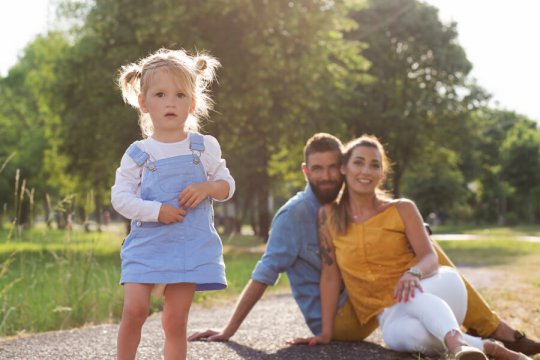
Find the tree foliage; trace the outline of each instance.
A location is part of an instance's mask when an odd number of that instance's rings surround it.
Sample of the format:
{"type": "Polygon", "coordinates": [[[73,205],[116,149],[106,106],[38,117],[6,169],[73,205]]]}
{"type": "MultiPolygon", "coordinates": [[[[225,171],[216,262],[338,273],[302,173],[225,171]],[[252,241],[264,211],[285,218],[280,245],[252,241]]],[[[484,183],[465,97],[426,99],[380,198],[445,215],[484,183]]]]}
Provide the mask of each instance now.
{"type": "Polygon", "coordinates": [[[422,157],[424,151],[435,144],[448,147],[448,131],[466,127],[467,114],[479,99],[474,91],[466,91],[467,98],[459,94],[460,89],[466,90],[467,78],[471,65],[457,39],[456,24],[442,24],[438,17],[437,9],[415,0],[371,0],[367,8],[357,12],[353,16],[359,25],[349,36],[360,41],[364,41],[369,45],[363,54],[372,64],[369,73],[374,80],[368,85],[361,85],[357,90],[358,96],[350,106],[359,107],[360,113],[354,118],[348,119],[348,126],[356,136],[364,132],[375,134],[383,139],[394,162],[392,186],[396,195],[400,194],[401,179],[408,169],[422,157]]]}
{"type": "Polygon", "coordinates": [[[217,137],[238,186],[235,201],[238,223],[250,223],[263,239],[268,233],[271,211],[268,200],[273,196],[282,201],[305,184],[300,168],[304,141],[316,131],[330,132],[345,140],[367,133],[376,134],[386,145],[395,167],[389,185],[398,196],[402,193],[416,200],[424,214],[434,211],[500,222],[511,215],[531,222],[540,216],[539,160],[538,131],[534,123],[519,114],[487,107],[488,94],[468,76],[471,65],[457,39],[456,23],[442,24],[436,9],[416,0],[336,0],[231,0],[227,1],[163,0],[101,0],[89,1],[61,0],[59,23],[67,28],[38,37],[28,45],[16,66],[0,82],[0,163],[15,153],[0,176],[0,204],[12,201],[13,179],[17,167],[39,199],[50,196],[86,199],[84,208],[99,211],[108,204],[109,192],[120,157],[130,143],[141,137],[136,112],[123,102],[115,83],[119,68],[163,47],[183,48],[191,52],[206,50],[221,60],[218,82],[212,90],[216,105],[211,117],[203,122],[203,131],[217,137]]]}

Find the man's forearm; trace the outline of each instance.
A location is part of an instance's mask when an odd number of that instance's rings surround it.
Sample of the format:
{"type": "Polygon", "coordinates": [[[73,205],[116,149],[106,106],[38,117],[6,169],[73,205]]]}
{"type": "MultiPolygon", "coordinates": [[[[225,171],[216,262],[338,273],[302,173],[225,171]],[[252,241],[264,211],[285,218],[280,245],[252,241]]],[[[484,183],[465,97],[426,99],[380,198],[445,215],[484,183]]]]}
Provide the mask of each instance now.
{"type": "Polygon", "coordinates": [[[255,280],[250,280],[244,289],[237,303],[233,314],[229,320],[224,330],[224,332],[230,336],[234,335],[240,326],[255,304],[257,303],[264,293],[268,285],[255,280]]]}

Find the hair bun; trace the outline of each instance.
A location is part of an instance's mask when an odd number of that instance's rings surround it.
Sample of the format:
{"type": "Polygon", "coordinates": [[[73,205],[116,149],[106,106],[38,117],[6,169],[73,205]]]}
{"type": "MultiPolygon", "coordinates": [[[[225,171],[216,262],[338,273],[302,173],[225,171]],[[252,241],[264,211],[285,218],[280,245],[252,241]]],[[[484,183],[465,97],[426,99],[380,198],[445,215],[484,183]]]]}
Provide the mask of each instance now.
{"type": "Polygon", "coordinates": [[[202,57],[198,57],[196,60],[196,66],[197,70],[201,75],[207,68],[207,66],[208,64],[206,59],[202,57]]]}

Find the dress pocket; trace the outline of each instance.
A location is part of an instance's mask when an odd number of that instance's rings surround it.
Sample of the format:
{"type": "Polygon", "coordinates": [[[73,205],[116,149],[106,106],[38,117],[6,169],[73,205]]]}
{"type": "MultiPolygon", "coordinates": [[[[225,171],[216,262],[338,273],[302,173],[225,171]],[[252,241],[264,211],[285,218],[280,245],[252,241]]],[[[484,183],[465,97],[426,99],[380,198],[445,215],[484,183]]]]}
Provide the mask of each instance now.
{"type": "Polygon", "coordinates": [[[173,167],[163,166],[156,169],[158,181],[159,186],[162,191],[168,193],[179,193],[186,187],[191,184],[198,182],[194,174],[195,170],[198,170],[190,167],[173,167]]]}

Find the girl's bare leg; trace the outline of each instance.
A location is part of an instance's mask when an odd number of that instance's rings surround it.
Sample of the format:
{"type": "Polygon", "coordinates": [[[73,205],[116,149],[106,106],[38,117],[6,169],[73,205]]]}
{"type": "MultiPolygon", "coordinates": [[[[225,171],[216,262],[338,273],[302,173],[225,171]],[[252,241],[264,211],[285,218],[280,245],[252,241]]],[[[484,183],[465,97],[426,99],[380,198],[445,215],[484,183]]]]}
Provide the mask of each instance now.
{"type": "Polygon", "coordinates": [[[124,302],[121,322],[118,333],[117,344],[117,359],[122,360],[133,360],[135,358],[141,335],[141,329],[148,315],[149,309],[150,292],[152,288],[152,284],[126,283],[124,286],[124,302]]]}
{"type": "Polygon", "coordinates": [[[164,356],[165,360],[182,360],[186,359],[187,353],[187,325],[189,310],[192,303],[195,290],[195,284],[191,283],[178,283],[174,284],[168,284],[164,292],[165,302],[162,317],[162,323],[165,334],[164,356]]]}

